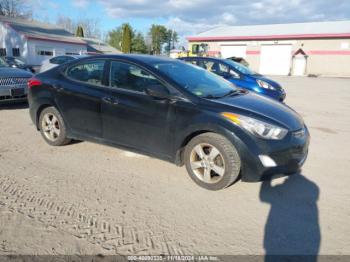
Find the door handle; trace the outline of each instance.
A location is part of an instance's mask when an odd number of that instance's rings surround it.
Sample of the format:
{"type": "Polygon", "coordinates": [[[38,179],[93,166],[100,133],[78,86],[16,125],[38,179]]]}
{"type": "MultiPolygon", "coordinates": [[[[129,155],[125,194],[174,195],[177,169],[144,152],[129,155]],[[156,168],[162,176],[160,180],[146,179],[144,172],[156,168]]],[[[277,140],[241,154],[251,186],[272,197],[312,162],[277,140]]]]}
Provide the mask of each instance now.
{"type": "Polygon", "coordinates": [[[104,97],[103,96],[102,101],[108,104],[117,105],[118,103],[118,102],[115,98],[109,97],[104,97]]]}
{"type": "Polygon", "coordinates": [[[61,92],[65,90],[64,89],[60,84],[54,84],[53,87],[57,92],[61,92]]]}

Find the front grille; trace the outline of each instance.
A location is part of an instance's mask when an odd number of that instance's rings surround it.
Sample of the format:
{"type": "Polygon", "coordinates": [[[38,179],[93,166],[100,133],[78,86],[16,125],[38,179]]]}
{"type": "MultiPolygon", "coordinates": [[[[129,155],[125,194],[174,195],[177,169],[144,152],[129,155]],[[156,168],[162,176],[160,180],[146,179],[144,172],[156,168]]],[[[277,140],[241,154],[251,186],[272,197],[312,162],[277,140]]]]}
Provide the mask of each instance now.
{"type": "Polygon", "coordinates": [[[27,82],[29,78],[19,78],[13,77],[9,77],[7,78],[0,78],[0,86],[22,86],[27,85],[27,82]]]}

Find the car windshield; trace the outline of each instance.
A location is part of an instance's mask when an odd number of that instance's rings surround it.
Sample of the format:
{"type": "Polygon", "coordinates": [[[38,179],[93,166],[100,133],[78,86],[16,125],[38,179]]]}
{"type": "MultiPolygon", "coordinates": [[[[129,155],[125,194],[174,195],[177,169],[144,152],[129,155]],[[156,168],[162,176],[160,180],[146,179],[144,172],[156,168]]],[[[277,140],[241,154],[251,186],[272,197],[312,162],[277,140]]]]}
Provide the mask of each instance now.
{"type": "Polygon", "coordinates": [[[226,80],[222,78],[199,67],[191,65],[181,61],[166,61],[162,62],[157,62],[153,63],[154,67],[166,75],[182,87],[195,95],[203,98],[207,98],[211,99],[218,98],[231,94],[235,93],[237,89],[233,84],[226,80]]]}
{"type": "Polygon", "coordinates": [[[234,68],[241,73],[245,75],[257,75],[257,73],[256,72],[241,64],[237,62],[235,62],[229,59],[225,59],[225,62],[230,65],[234,68]]]}
{"type": "Polygon", "coordinates": [[[15,58],[14,61],[17,65],[25,65],[25,64],[22,60],[15,58]]]}
{"type": "Polygon", "coordinates": [[[1,59],[0,57],[0,67],[9,67],[9,66],[2,57],[1,59]]]}

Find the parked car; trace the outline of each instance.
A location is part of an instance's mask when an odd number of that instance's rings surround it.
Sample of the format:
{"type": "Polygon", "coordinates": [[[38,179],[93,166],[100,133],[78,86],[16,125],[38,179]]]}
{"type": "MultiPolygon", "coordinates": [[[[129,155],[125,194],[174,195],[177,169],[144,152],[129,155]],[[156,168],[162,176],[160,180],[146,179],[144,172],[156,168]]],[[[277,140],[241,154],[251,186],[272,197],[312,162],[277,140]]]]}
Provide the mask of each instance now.
{"type": "Polygon", "coordinates": [[[35,73],[33,66],[28,65],[24,62],[18,58],[7,56],[3,58],[11,68],[12,67],[22,69],[28,71],[32,73],[35,73]]]}
{"type": "Polygon", "coordinates": [[[27,86],[28,79],[32,78],[32,73],[21,69],[10,67],[3,58],[0,58],[0,103],[16,101],[26,101],[28,89],[27,86]]]}
{"type": "Polygon", "coordinates": [[[269,97],[282,102],[285,100],[286,94],[283,88],[276,82],[268,78],[253,71],[247,67],[230,59],[226,59],[203,57],[185,57],[180,59],[192,64],[194,64],[210,71],[224,78],[233,83],[237,86],[241,88],[249,90],[269,97]]]}
{"type": "Polygon", "coordinates": [[[137,152],[146,154],[181,165],[185,164],[190,177],[199,185],[210,190],[218,190],[229,186],[241,176],[242,181],[259,181],[276,174],[291,174],[297,172],[303,164],[307,156],[309,140],[309,132],[302,119],[297,113],[284,104],[236,87],[226,80],[199,67],[190,65],[178,60],[153,56],[131,55],[105,55],[97,57],[90,57],[68,63],[46,72],[40,74],[29,80],[29,102],[31,118],[47,143],[53,146],[67,145],[72,139],[91,141],[124,148],[137,152]]]}
{"type": "Polygon", "coordinates": [[[44,72],[57,66],[80,58],[86,57],[86,55],[64,55],[60,56],[56,56],[48,59],[43,62],[40,68],[40,73],[43,72],[44,72]]]}

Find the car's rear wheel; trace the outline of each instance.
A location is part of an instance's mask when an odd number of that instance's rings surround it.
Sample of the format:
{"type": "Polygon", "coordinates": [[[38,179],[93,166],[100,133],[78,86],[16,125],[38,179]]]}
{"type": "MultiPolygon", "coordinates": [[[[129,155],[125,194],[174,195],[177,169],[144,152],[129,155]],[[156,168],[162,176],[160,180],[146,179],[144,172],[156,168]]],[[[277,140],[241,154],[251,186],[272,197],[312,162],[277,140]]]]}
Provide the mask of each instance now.
{"type": "Polygon", "coordinates": [[[232,143],[224,137],[218,134],[212,133],[204,133],[204,134],[197,136],[190,141],[186,147],[184,156],[185,160],[186,168],[192,180],[200,186],[209,190],[219,190],[227,187],[237,180],[239,176],[241,165],[241,161],[238,152],[232,143]]]}
{"type": "Polygon", "coordinates": [[[71,140],[66,137],[66,128],[65,124],[61,115],[57,109],[53,107],[48,107],[43,110],[40,115],[39,121],[40,125],[40,131],[43,137],[48,144],[54,146],[62,146],[68,144],[71,140]]]}

